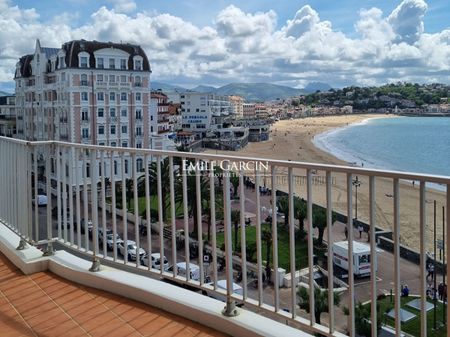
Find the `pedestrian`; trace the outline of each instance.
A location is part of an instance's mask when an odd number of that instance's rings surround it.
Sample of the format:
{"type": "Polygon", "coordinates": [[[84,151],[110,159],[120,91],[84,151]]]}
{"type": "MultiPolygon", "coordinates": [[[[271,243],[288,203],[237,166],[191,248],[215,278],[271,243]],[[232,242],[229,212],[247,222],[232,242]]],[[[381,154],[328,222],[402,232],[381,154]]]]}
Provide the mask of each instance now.
{"type": "Polygon", "coordinates": [[[430,276],[433,281],[434,277],[434,265],[431,263],[429,263],[427,267],[427,269],[428,273],[426,278],[428,279],[430,276]]]}
{"type": "Polygon", "coordinates": [[[348,239],[348,231],[346,226],[344,231],[345,237],[345,239],[348,239]]]}
{"type": "Polygon", "coordinates": [[[443,300],[444,284],[441,282],[438,287],[438,292],[439,300],[443,300]]]}
{"type": "Polygon", "coordinates": [[[360,225],[358,226],[359,236],[361,240],[362,237],[363,227],[360,225]]]}

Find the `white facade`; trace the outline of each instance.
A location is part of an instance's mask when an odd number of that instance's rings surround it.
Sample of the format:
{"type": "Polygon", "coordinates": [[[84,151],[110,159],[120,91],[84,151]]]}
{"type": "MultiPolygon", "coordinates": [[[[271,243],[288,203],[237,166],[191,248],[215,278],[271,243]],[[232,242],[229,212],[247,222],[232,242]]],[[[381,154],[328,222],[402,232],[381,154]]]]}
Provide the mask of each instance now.
{"type": "Polygon", "coordinates": [[[182,127],[183,131],[200,132],[204,133],[208,131],[212,131],[217,129],[221,129],[224,121],[231,117],[233,111],[229,101],[228,97],[218,95],[209,93],[186,92],[180,94],[180,98],[182,121],[182,127]]]}

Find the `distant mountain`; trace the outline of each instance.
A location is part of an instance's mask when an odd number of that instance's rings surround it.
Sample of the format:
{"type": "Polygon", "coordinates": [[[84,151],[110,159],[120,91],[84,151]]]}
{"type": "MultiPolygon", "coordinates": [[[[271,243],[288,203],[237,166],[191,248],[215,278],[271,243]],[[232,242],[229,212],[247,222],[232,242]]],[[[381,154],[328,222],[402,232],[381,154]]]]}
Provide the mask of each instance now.
{"type": "Polygon", "coordinates": [[[200,85],[190,90],[203,93],[216,92],[217,88],[212,86],[200,85]]]}
{"type": "Polygon", "coordinates": [[[222,95],[236,95],[241,96],[247,101],[266,101],[270,100],[283,99],[299,95],[303,92],[299,89],[267,83],[233,83],[221,87],[216,90],[216,93],[222,95]]]}
{"type": "Polygon", "coordinates": [[[11,96],[12,94],[7,92],[1,91],[0,92],[0,96],[11,96]]]}
{"type": "Polygon", "coordinates": [[[329,85],[330,84],[319,82],[309,82],[304,89],[304,92],[309,93],[314,93],[319,90],[319,91],[323,92],[328,91],[333,88],[329,85]]]}
{"type": "Polygon", "coordinates": [[[160,89],[165,92],[186,91],[186,89],[182,87],[174,85],[164,83],[160,82],[152,81],[150,82],[151,88],[152,90],[156,90],[160,89]]]}

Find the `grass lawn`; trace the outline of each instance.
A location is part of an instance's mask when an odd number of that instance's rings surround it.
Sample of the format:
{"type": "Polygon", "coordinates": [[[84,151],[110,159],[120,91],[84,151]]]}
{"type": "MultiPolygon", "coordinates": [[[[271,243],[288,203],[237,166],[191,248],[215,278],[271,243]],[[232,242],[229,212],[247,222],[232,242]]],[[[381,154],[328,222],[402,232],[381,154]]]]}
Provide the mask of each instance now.
{"type": "MultiPolygon", "coordinates": [[[[286,269],[287,272],[290,272],[289,240],[289,235],[288,230],[279,228],[278,233],[278,253],[279,267],[286,269]]],[[[307,266],[308,265],[307,246],[307,242],[303,241],[296,241],[296,248],[295,252],[296,262],[296,269],[298,270],[307,266]]],[[[256,244],[256,226],[250,226],[246,228],[246,246],[256,244]]],[[[217,246],[221,247],[224,242],[224,233],[217,233],[217,246]]],[[[262,259],[266,261],[266,245],[265,241],[261,241],[262,249],[262,259]]],[[[264,223],[261,230],[269,229],[270,225],[264,223]]],[[[238,236],[238,247],[240,247],[240,229],[239,227],[238,236]]],[[[232,241],[234,246],[234,228],[232,231],[232,241]]],[[[271,247],[271,266],[272,264],[272,245],[271,247]]],[[[255,258],[251,260],[256,262],[256,251],[254,256],[255,258]]],[[[250,261],[249,257],[246,258],[250,261]]]]}
{"type": "MultiPolygon", "coordinates": [[[[139,197],[138,200],[139,213],[142,214],[146,208],[146,200],[145,196],[143,197],[139,197]]],[[[153,210],[157,210],[158,208],[158,199],[156,195],[152,195],[151,197],[150,195],[150,209],[153,210]]],[[[175,209],[176,218],[178,218],[183,216],[183,206],[181,202],[176,202],[175,209]]],[[[132,198],[130,199],[128,211],[132,213],[134,213],[134,199],[132,198]]],[[[168,217],[167,221],[171,219],[170,203],[168,204],[167,217],[168,217]]],[[[118,208],[122,207],[120,202],[117,202],[118,208]]],[[[107,202],[111,202],[111,198],[108,198],[107,202]]],[[[152,218],[156,215],[155,214],[151,214],[152,218]]]]}
{"type": "MultiPolygon", "coordinates": [[[[415,318],[405,323],[400,324],[403,331],[414,336],[420,336],[420,311],[405,305],[416,297],[401,297],[401,307],[406,310],[416,315],[415,318]]],[[[442,321],[444,308],[442,303],[437,302],[436,315],[437,327],[439,328],[435,331],[433,330],[434,314],[434,309],[428,311],[427,316],[427,335],[429,336],[442,337],[446,336],[447,331],[446,326],[440,328],[442,321]]],[[[383,314],[394,308],[394,298],[392,298],[392,304],[389,294],[387,297],[378,301],[380,305],[383,316],[382,322],[392,327],[396,326],[395,325],[395,321],[389,317],[383,314]]],[[[427,302],[433,303],[432,299],[428,299],[427,302]]]]}

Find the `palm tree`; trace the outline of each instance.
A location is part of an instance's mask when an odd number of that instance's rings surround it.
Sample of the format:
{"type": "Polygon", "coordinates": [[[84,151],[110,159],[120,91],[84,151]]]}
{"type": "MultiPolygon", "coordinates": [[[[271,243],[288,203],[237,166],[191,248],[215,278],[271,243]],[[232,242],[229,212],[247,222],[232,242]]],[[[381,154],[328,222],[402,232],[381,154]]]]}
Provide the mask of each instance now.
{"type": "MultiPolygon", "coordinates": [[[[326,289],[315,288],[314,291],[315,311],[314,314],[316,323],[321,324],[320,319],[322,312],[329,312],[328,297],[328,290],[326,289]]],[[[298,291],[299,300],[299,304],[300,308],[305,310],[308,314],[310,308],[309,301],[310,299],[309,290],[304,287],[300,287],[298,291]]],[[[340,294],[336,292],[333,292],[334,304],[335,306],[339,306],[341,298],[340,294]]]]}
{"type": "Polygon", "coordinates": [[[239,176],[235,174],[232,174],[231,178],[230,176],[230,181],[233,187],[233,199],[235,199],[237,198],[239,183],[240,183],[239,178],[239,176]]]}
{"type": "Polygon", "coordinates": [[[284,222],[286,227],[288,226],[289,222],[289,201],[287,196],[284,196],[277,198],[277,204],[278,212],[279,212],[284,215],[284,222]]]}
{"type": "MultiPolygon", "coordinates": [[[[169,158],[167,157],[161,161],[161,188],[162,210],[162,216],[164,221],[167,221],[167,215],[170,204],[170,175],[174,174],[175,184],[178,179],[179,175],[178,169],[172,172],[170,169],[170,165],[169,158]]],[[[158,177],[157,164],[156,162],[152,162],[149,167],[149,189],[151,195],[157,195],[157,181],[158,177]]],[[[139,190],[145,194],[145,179],[141,179],[138,181],[139,190]]],[[[141,176],[143,178],[146,176],[141,176]]]]}
{"type": "MultiPolygon", "coordinates": [[[[205,198],[202,203],[202,208],[204,212],[204,214],[206,214],[208,224],[207,241],[210,242],[211,234],[212,219],[211,208],[211,203],[210,199],[205,198]]],[[[216,221],[219,220],[223,220],[223,205],[222,200],[219,193],[218,195],[217,192],[215,196],[215,201],[216,221]]]]}
{"type": "MultiPolygon", "coordinates": [[[[318,228],[318,236],[317,243],[319,246],[322,245],[323,241],[324,232],[327,226],[327,220],[326,209],[323,208],[318,206],[314,205],[313,210],[313,226],[314,228],[318,228]]],[[[336,219],[336,213],[332,211],[332,222],[333,224],[336,219]]]]}
{"type": "Polygon", "coordinates": [[[307,210],[306,203],[304,199],[299,199],[297,196],[294,200],[294,217],[299,221],[299,225],[300,231],[304,232],[304,221],[307,215],[307,210]]]}
{"type": "Polygon", "coordinates": [[[270,257],[272,241],[272,234],[271,227],[269,226],[265,228],[264,228],[262,232],[262,242],[263,240],[266,244],[266,271],[269,267],[270,269],[270,257]]]}
{"type": "MultiPolygon", "coordinates": [[[[193,217],[194,224],[194,228],[193,232],[195,236],[197,233],[197,227],[198,219],[199,215],[197,211],[197,203],[196,176],[200,173],[189,172],[185,172],[186,177],[187,193],[187,204],[189,216],[193,217]]],[[[200,191],[201,201],[206,200],[209,196],[209,181],[204,175],[200,175],[200,191]]],[[[183,202],[183,186],[182,179],[177,179],[175,187],[175,201],[181,203],[183,202]]]]}
{"type": "Polygon", "coordinates": [[[235,251],[238,251],[238,231],[240,219],[240,210],[235,209],[231,211],[231,220],[234,226],[234,247],[235,251]]]}
{"type": "Polygon", "coordinates": [[[219,184],[220,188],[222,186],[223,174],[223,169],[219,166],[214,166],[214,173],[215,177],[217,177],[219,184]]]}

